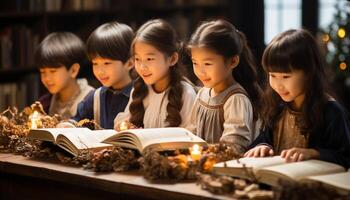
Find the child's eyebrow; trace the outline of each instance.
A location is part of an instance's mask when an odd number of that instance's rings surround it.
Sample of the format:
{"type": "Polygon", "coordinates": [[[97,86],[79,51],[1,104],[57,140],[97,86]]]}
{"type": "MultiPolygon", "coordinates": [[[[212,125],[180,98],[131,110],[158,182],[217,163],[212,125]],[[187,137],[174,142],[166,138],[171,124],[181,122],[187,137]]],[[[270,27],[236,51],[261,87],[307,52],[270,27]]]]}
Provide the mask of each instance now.
{"type": "Polygon", "coordinates": [[[202,60],[206,61],[212,61],[216,59],[213,58],[206,58],[202,60]]]}
{"type": "MultiPolygon", "coordinates": [[[[213,58],[207,58],[203,59],[203,61],[212,61],[216,59],[213,58]]],[[[191,58],[192,60],[196,60],[197,59],[191,58]]]]}

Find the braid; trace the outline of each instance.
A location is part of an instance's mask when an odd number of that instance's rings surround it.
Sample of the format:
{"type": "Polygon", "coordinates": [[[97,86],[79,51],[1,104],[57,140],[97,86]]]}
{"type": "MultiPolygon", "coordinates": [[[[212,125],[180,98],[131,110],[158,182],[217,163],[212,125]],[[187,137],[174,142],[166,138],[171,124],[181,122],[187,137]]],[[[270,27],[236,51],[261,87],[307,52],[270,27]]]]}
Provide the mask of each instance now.
{"type": "Polygon", "coordinates": [[[144,127],[143,120],[145,112],[145,109],[143,105],[143,99],[147,96],[148,92],[148,89],[142,78],[138,77],[140,78],[137,78],[134,84],[134,89],[132,97],[133,99],[132,103],[130,104],[130,108],[129,108],[131,116],[130,118],[130,122],[136,126],[139,127],[144,127]]]}
{"type": "Polygon", "coordinates": [[[182,121],[181,114],[180,116],[180,111],[183,105],[182,98],[183,92],[183,88],[181,82],[181,76],[179,72],[178,67],[176,64],[175,66],[171,67],[170,70],[171,79],[170,84],[170,88],[169,92],[168,97],[169,102],[167,106],[167,110],[168,116],[167,114],[166,120],[169,124],[169,127],[176,127],[180,125],[182,121]]]}

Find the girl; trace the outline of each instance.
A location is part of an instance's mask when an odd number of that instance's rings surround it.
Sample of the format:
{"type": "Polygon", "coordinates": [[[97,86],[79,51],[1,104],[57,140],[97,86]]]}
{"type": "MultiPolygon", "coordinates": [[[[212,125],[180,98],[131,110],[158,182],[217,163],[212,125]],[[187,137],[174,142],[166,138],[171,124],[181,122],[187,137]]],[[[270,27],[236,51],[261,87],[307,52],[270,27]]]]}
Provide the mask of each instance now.
{"type": "Polygon", "coordinates": [[[263,157],[278,154],[288,162],[292,162],[311,159],[318,159],[340,164],[347,168],[350,166],[350,125],[348,115],[342,106],[331,96],[327,87],[324,65],[315,39],[306,30],[288,30],[275,37],[265,49],[262,60],[262,64],[269,77],[269,85],[264,92],[266,101],[262,114],[264,129],[262,133],[253,144],[254,148],[245,153],[245,156],[263,157]]]}
{"type": "Polygon", "coordinates": [[[154,20],[150,20],[140,27],[132,44],[132,53],[134,57],[135,64],[135,68],[140,77],[135,82],[131,97],[125,112],[118,114],[115,120],[115,129],[120,131],[120,123],[124,121],[130,122],[129,127],[151,128],[170,127],[185,127],[188,123],[188,117],[196,94],[194,89],[189,83],[185,82],[180,74],[178,64],[180,43],[178,42],[175,31],[169,24],[162,20],[158,19],[154,20]]]}
{"type": "MultiPolygon", "coordinates": [[[[109,129],[113,129],[114,125],[114,119],[118,113],[124,111],[125,108],[129,100],[132,83],[131,73],[134,66],[130,54],[130,46],[134,36],[134,32],[128,25],[116,22],[110,22],[101,25],[93,32],[92,32],[87,41],[87,49],[89,58],[92,62],[93,72],[95,76],[102,85],[103,86],[94,91],[89,93],[87,97],[79,104],[76,116],[74,116],[72,120],[76,122],[85,119],[95,120],[102,128],[109,129]]],[[[68,127],[73,126],[72,124],[62,123],[60,127],[68,127]]]]}
{"type": "Polygon", "coordinates": [[[42,82],[49,92],[49,94],[42,96],[39,100],[42,104],[46,113],[50,115],[58,114],[64,118],[69,118],[75,115],[76,113],[78,103],[83,100],[86,95],[94,89],[87,83],[86,79],[77,79],[79,71],[82,67],[86,67],[89,62],[87,57],[85,45],[77,36],[69,32],[55,32],[57,33],[52,33],[45,37],[36,51],[35,57],[35,61],[40,71],[40,76],[42,82]]]}
{"type": "Polygon", "coordinates": [[[192,112],[191,120],[192,124],[189,129],[210,143],[216,143],[220,141],[230,143],[234,148],[238,154],[245,152],[247,148],[255,138],[259,128],[258,120],[260,111],[259,106],[259,101],[262,93],[257,81],[257,77],[256,66],[251,52],[247,44],[244,34],[236,29],[233,25],[224,20],[203,22],[192,35],[188,45],[192,59],[194,72],[204,86],[198,93],[192,112]]]}

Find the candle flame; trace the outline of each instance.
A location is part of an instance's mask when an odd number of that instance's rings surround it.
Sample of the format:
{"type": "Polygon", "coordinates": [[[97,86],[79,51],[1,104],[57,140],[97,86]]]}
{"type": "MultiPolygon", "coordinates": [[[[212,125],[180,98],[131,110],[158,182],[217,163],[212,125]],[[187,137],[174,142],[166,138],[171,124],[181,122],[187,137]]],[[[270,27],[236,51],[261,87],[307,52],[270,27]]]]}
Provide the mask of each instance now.
{"type": "Polygon", "coordinates": [[[199,145],[198,144],[194,144],[192,148],[192,151],[197,152],[199,151],[199,145]]]}
{"type": "Polygon", "coordinates": [[[36,111],[35,110],[31,116],[31,129],[35,129],[38,128],[39,118],[39,113],[36,111]]]}
{"type": "Polygon", "coordinates": [[[190,149],[191,156],[193,160],[199,160],[201,157],[201,148],[198,144],[194,144],[190,149]]]}
{"type": "Polygon", "coordinates": [[[123,121],[121,122],[119,127],[120,131],[123,131],[128,129],[128,125],[127,122],[123,121]]]}

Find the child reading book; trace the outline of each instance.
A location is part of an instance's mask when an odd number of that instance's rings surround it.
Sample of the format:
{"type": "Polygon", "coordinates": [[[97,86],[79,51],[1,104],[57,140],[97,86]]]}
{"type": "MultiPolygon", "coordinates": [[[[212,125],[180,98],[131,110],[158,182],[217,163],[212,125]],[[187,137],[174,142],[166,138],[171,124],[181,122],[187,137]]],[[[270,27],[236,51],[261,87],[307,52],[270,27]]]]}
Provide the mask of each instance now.
{"type": "MultiPolygon", "coordinates": [[[[112,129],[114,124],[113,120],[119,112],[123,112],[129,100],[132,83],[131,74],[133,70],[133,61],[130,57],[130,46],[134,36],[134,32],[128,25],[116,22],[109,22],[98,27],[89,37],[87,41],[87,49],[89,58],[92,62],[93,71],[94,75],[103,86],[94,91],[89,93],[85,99],[78,105],[77,114],[72,119],[72,121],[77,122],[83,119],[87,119],[94,120],[101,127],[107,129],[112,129]]],[[[69,126],[70,125],[64,122],[60,127],[69,126]]]]}
{"type": "Polygon", "coordinates": [[[263,55],[262,62],[264,69],[269,77],[269,85],[264,92],[265,93],[264,100],[266,100],[262,113],[264,130],[253,144],[252,149],[244,154],[248,157],[259,157],[270,156],[275,154],[280,155],[288,162],[292,162],[313,159],[317,159],[338,164],[347,169],[350,165],[350,128],[349,117],[346,111],[331,95],[330,91],[327,86],[324,64],[322,57],[317,44],[313,36],[306,31],[302,30],[289,30],[282,33],[275,37],[269,44],[265,50],[263,55]]]}
{"type": "Polygon", "coordinates": [[[238,154],[244,153],[256,137],[259,132],[259,128],[260,102],[262,91],[258,83],[256,65],[252,54],[244,34],[236,29],[233,25],[224,20],[216,20],[202,23],[192,35],[188,45],[192,59],[194,72],[203,84],[204,88],[199,91],[191,113],[191,125],[189,129],[208,142],[212,143],[223,142],[230,143],[238,154]]]}
{"type": "Polygon", "coordinates": [[[168,23],[159,19],[148,21],[139,28],[131,47],[135,63],[136,70],[140,77],[135,81],[133,91],[127,107],[123,113],[119,113],[115,119],[114,126],[115,130],[120,130],[121,122],[129,122],[129,127],[149,128],[172,127],[186,127],[189,121],[189,117],[196,93],[192,85],[185,81],[180,72],[180,67],[178,64],[180,44],[175,31],[168,23]]]}
{"type": "Polygon", "coordinates": [[[93,88],[89,85],[85,79],[76,79],[81,68],[86,67],[89,61],[88,61],[84,43],[75,34],[68,32],[54,32],[45,37],[36,51],[35,57],[35,61],[40,71],[41,81],[49,92],[49,94],[42,96],[39,100],[43,106],[45,112],[51,115],[58,114],[62,117],[68,119],[76,114],[78,104],[93,88]]]}

